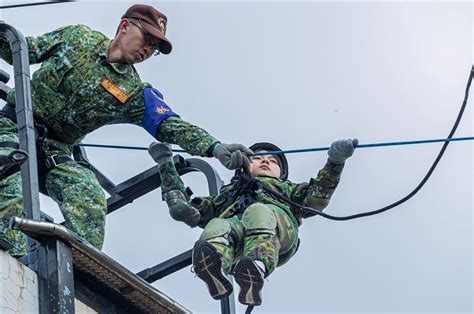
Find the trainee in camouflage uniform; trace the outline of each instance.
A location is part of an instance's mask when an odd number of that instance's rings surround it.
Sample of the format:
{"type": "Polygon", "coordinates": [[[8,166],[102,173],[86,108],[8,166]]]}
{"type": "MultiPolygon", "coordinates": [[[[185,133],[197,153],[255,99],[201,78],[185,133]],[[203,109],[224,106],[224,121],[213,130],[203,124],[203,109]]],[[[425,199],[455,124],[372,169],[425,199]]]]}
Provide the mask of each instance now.
{"type": "MultiPolygon", "coordinates": [[[[303,218],[312,216],[276,199],[260,189],[253,195],[246,190],[237,172],[229,184],[222,187],[219,195],[215,197],[198,197],[191,199],[186,195],[185,188],[171,160],[172,152],[164,142],[150,145],[149,151],[160,166],[160,175],[162,179],[162,194],[168,205],[172,217],[191,226],[200,226],[205,228],[193,249],[193,262],[194,270],[198,277],[205,281],[213,298],[218,299],[226,298],[232,291],[232,285],[222,273],[233,274],[240,287],[239,302],[253,306],[261,304],[261,291],[264,279],[272,273],[276,267],[285,264],[295,253],[299,245],[298,230],[303,218]]],[[[297,184],[288,181],[288,166],[284,154],[254,156],[251,173],[259,180],[263,182],[279,193],[302,205],[321,210],[327,206],[332,195],[339,182],[345,160],[351,156],[358,140],[341,140],[333,143],[328,153],[329,158],[326,164],[310,182],[297,184]]],[[[269,143],[257,143],[250,147],[254,152],[263,151],[280,151],[278,147],[269,143]]]]}
{"type": "MultiPolygon", "coordinates": [[[[165,36],[167,18],[149,5],[133,5],[123,16],[114,39],[110,40],[103,34],[84,25],[68,26],[37,37],[27,37],[30,64],[41,63],[41,68],[34,72],[31,82],[31,93],[35,123],[47,129],[46,138],[38,143],[41,189],[57,202],[69,228],[98,248],[103,245],[105,217],[107,207],[105,195],[94,174],[70,158],[73,145],[78,143],[89,133],[105,125],[127,123],[141,126],[158,140],[178,144],[190,154],[217,158],[230,169],[238,168],[251,152],[241,144],[222,144],[204,130],[183,120],[164,102],[162,94],[148,83],[142,82],[133,65],[161,52],[167,55],[171,50],[171,44],[165,36]]],[[[2,236],[14,244],[11,254],[18,256],[25,255],[24,239],[20,233],[8,229],[8,218],[22,214],[21,174],[16,173],[0,181],[0,212],[2,236]]],[[[0,154],[9,154],[19,142],[15,121],[15,91],[11,89],[7,96],[7,104],[0,114],[0,154]]],[[[11,63],[11,49],[7,43],[0,40],[0,57],[11,63]]]]}

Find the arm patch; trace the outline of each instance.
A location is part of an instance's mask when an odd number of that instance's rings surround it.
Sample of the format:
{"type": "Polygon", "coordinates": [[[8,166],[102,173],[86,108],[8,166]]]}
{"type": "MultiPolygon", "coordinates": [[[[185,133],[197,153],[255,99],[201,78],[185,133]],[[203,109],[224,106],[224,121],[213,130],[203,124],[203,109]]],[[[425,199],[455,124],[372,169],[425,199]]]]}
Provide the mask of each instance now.
{"type": "Polygon", "coordinates": [[[174,116],[178,116],[163,100],[163,95],[159,91],[155,89],[147,86],[144,90],[145,108],[144,114],[142,122],[142,127],[147,131],[154,137],[156,136],[156,132],[161,123],[169,117],[174,116]]]}

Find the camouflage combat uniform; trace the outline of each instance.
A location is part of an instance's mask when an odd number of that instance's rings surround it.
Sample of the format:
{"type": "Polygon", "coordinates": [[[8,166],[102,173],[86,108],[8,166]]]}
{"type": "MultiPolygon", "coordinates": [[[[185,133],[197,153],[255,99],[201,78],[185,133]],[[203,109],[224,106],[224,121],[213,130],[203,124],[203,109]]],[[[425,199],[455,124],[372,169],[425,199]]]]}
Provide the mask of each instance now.
{"type": "MultiPolygon", "coordinates": [[[[87,134],[105,125],[124,123],[129,123],[142,126],[158,140],[178,144],[192,155],[209,156],[217,140],[202,129],[183,120],[177,115],[163,102],[161,94],[153,88],[154,93],[160,96],[153,106],[146,105],[144,91],[151,88],[150,84],[142,82],[134,67],[126,64],[111,63],[107,62],[107,52],[111,40],[104,35],[83,25],[64,27],[38,37],[27,37],[30,64],[41,63],[41,68],[34,72],[31,82],[31,93],[35,120],[40,121],[48,127],[48,138],[38,145],[46,156],[59,155],[71,156],[72,145],[79,143],[87,134]],[[159,123],[154,123],[146,116],[147,112],[156,115],[163,115],[159,123]]],[[[107,206],[105,196],[94,174],[89,170],[73,161],[69,161],[51,169],[46,175],[45,184],[48,193],[59,205],[69,228],[98,248],[103,246],[105,217],[107,206]]],[[[8,229],[8,217],[22,214],[21,175],[17,173],[0,182],[0,217],[2,221],[2,236],[14,243],[11,255],[23,255],[25,251],[23,236],[19,233],[8,229]]],[[[0,141],[19,141],[15,123],[4,117],[0,117],[0,141]]],[[[0,40],[0,56],[11,64],[11,51],[9,45],[0,40]]],[[[15,106],[15,94],[13,89],[8,95],[8,103],[15,106]]],[[[0,148],[0,154],[8,154],[13,148],[0,148]]]]}
{"type": "MultiPolygon", "coordinates": [[[[257,195],[253,198],[248,199],[241,191],[236,175],[231,183],[222,187],[219,195],[215,197],[196,197],[189,201],[202,215],[198,226],[205,228],[200,238],[209,242],[222,254],[222,268],[227,273],[231,273],[233,267],[243,255],[255,260],[259,260],[263,262],[266,268],[266,276],[273,272],[276,267],[284,264],[294,255],[299,245],[298,230],[303,218],[311,216],[278,200],[261,190],[257,190],[257,195]],[[265,219],[269,221],[262,224],[260,220],[265,219]],[[246,220],[246,214],[253,218],[246,220]],[[273,228],[261,227],[273,225],[273,228]]],[[[277,178],[262,176],[256,178],[265,183],[281,194],[300,204],[319,209],[326,207],[340,179],[344,164],[336,165],[329,161],[310,182],[297,184],[277,178]]],[[[177,190],[185,191],[184,186],[172,162],[168,162],[160,166],[160,173],[162,180],[162,193],[172,190],[177,190]]]]}

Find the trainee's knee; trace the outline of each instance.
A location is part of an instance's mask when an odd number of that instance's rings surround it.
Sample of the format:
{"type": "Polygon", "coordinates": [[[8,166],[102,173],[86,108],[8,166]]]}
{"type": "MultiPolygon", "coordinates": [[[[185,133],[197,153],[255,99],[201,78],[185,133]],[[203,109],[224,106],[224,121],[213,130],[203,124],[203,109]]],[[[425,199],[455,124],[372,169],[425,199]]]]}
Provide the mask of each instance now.
{"type": "Polygon", "coordinates": [[[230,241],[229,240],[230,233],[231,231],[231,227],[229,222],[223,219],[219,218],[213,218],[209,222],[204,229],[203,233],[201,235],[200,239],[205,240],[209,242],[216,243],[220,243],[225,245],[229,245],[230,241]]]}
{"type": "Polygon", "coordinates": [[[242,218],[242,222],[246,230],[245,231],[246,235],[264,233],[276,235],[276,230],[277,224],[276,217],[272,210],[264,204],[260,203],[256,203],[249,206],[244,212],[242,218]]]}

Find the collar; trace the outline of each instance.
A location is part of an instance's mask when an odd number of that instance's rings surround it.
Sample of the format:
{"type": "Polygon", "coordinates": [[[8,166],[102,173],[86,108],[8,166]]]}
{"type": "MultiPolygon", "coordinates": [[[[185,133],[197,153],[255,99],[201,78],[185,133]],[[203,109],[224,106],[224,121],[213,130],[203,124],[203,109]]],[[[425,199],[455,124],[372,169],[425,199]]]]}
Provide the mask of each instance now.
{"type": "Polygon", "coordinates": [[[107,39],[102,42],[98,48],[100,58],[101,57],[117,72],[121,74],[126,74],[130,72],[134,72],[134,68],[132,65],[117,63],[111,63],[107,61],[107,56],[109,47],[112,41],[113,40],[107,39]]]}

